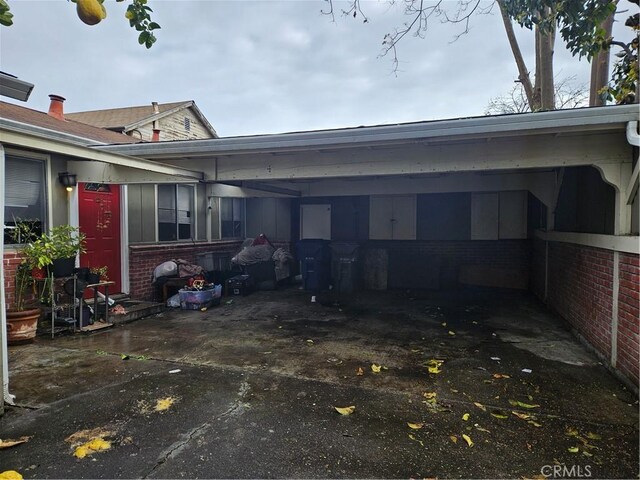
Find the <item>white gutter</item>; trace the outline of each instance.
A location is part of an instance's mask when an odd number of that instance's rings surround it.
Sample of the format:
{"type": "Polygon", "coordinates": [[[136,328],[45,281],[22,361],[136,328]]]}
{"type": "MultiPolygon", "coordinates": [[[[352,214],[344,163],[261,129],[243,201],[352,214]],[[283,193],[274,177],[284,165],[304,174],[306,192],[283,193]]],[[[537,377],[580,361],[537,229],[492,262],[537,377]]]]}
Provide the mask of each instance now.
{"type": "Polygon", "coordinates": [[[3,145],[0,142],[0,226],[3,230],[0,235],[0,260],[2,264],[0,267],[0,353],[2,359],[2,389],[4,402],[13,405],[15,397],[9,393],[8,349],[7,338],[6,309],[4,269],[4,221],[5,199],[5,153],[3,145]]]}
{"type": "Polygon", "coordinates": [[[637,105],[612,106],[509,115],[455,119],[401,124],[265,135],[196,140],[97,146],[97,149],[148,158],[210,156],[282,151],[289,151],[325,148],[342,148],[397,143],[436,142],[458,137],[480,137],[485,138],[528,133],[556,133],[620,129],[628,122],[638,120],[637,105]]]}

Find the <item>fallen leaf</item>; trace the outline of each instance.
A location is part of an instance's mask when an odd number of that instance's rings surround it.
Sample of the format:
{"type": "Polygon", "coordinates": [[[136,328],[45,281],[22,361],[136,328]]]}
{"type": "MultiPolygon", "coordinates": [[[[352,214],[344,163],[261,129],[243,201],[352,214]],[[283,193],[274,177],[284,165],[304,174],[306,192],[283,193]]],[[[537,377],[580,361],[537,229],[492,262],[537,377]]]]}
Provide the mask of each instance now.
{"type": "Polygon", "coordinates": [[[10,447],[24,443],[28,442],[32,437],[30,436],[24,436],[17,439],[16,440],[8,439],[4,440],[0,439],[0,449],[10,448],[10,447]]]}
{"type": "Polygon", "coordinates": [[[176,401],[177,399],[173,397],[165,397],[167,398],[159,399],[157,400],[156,405],[154,409],[156,412],[165,411],[169,409],[176,401]]]}
{"type": "Polygon", "coordinates": [[[588,457],[592,457],[594,455],[589,452],[583,450],[582,453],[584,455],[588,457]]]}
{"type": "Polygon", "coordinates": [[[109,354],[106,351],[102,350],[97,350],[96,353],[96,355],[103,356],[109,354]]]}
{"type": "Polygon", "coordinates": [[[536,404],[535,405],[531,404],[528,404],[523,402],[510,399],[509,398],[509,403],[513,406],[517,406],[528,409],[531,409],[540,407],[540,405],[536,404]]]}
{"type": "Polygon", "coordinates": [[[462,434],[463,439],[466,441],[469,447],[472,447],[474,444],[470,437],[468,435],[464,434],[462,434]]]}
{"type": "Polygon", "coordinates": [[[494,411],[490,412],[493,417],[500,419],[507,419],[508,417],[509,416],[499,410],[492,410],[494,411]]]}
{"type": "Polygon", "coordinates": [[[23,480],[23,476],[18,472],[14,470],[8,470],[0,473],[0,479],[3,480],[23,480]]]}
{"type": "Polygon", "coordinates": [[[449,436],[450,440],[455,444],[457,444],[458,439],[457,436],[453,435],[449,436]]]}
{"type": "Polygon", "coordinates": [[[350,406],[346,407],[334,407],[336,411],[342,415],[348,415],[353,414],[356,408],[355,406],[350,406]]]}
{"type": "Polygon", "coordinates": [[[407,423],[408,427],[415,430],[423,428],[424,424],[422,423],[407,423]]]}
{"type": "Polygon", "coordinates": [[[474,405],[479,408],[483,411],[487,411],[485,406],[478,402],[474,402],[474,405]]]}
{"type": "Polygon", "coordinates": [[[314,341],[311,339],[307,339],[306,342],[310,345],[314,344],[314,341]]]}
{"type": "Polygon", "coordinates": [[[492,375],[494,377],[492,378],[501,379],[506,379],[511,378],[510,376],[505,374],[496,373],[492,375]]]}
{"type": "Polygon", "coordinates": [[[428,368],[428,372],[432,374],[438,374],[442,372],[442,371],[439,367],[431,366],[429,367],[428,368]]]}
{"type": "Polygon", "coordinates": [[[76,446],[98,437],[102,438],[107,437],[114,436],[115,432],[102,427],[98,427],[91,429],[81,430],[74,433],[65,438],[65,442],[69,443],[73,446],[76,446]]]}
{"type": "Polygon", "coordinates": [[[356,375],[358,376],[362,376],[364,375],[364,371],[360,366],[356,371],[356,375]]]}
{"type": "Polygon", "coordinates": [[[444,327],[446,327],[447,326],[447,322],[443,322],[440,324],[444,327]]]}
{"type": "Polygon", "coordinates": [[[483,428],[476,424],[474,425],[477,430],[483,432],[489,433],[491,432],[487,429],[483,428]]]}
{"type": "Polygon", "coordinates": [[[590,439],[593,440],[601,440],[602,438],[600,435],[592,432],[588,432],[586,436],[590,439]]]}
{"type": "Polygon", "coordinates": [[[376,364],[372,364],[371,367],[372,372],[376,373],[380,373],[382,367],[376,364]]]}
{"type": "Polygon", "coordinates": [[[122,354],[120,355],[122,360],[128,360],[130,358],[129,355],[125,354],[122,354]]]}
{"type": "Polygon", "coordinates": [[[568,450],[570,453],[578,453],[579,451],[579,447],[575,446],[573,447],[569,447],[568,450]]]}
{"type": "Polygon", "coordinates": [[[534,426],[535,427],[542,427],[542,425],[541,424],[534,421],[535,420],[530,420],[526,423],[528,423],[534,426]]]}
{"type": "Polygon", "coordinates": [[[578,434],[578,430],[574,427],[568,427],[566,430],[565,435],[570,436],[577,436],[578,434]]]}
{"type": "Polygon", "coordinates": [[[89,455],[102,451],[107,450],[111,448],[111,443],[107,441],[100,437],[97,437],[77,447],[74,452],[74,456],[80,459],[84,458],[89,455]]]}
{"type": "Polygon", "coordinates": [[[424,392],[423,395],[426,399],[435,399],[437,395],[437,392],[424,392]]]}
{"type": "Polygon", "coordinates": [[[456,333],[452,331],[448,331],[448,334],[451,336],[455,336],[456,334],[456,333]]]}
{"type": "Polygon", "coordinates": [[[469,413],[464,413],[462,417],[463,421],[468,421],[470,417],[469,413]]]}
{"type": "Polygon", "coordinates": [[[418,442],[420,445],[424,447],[424,442],[418,439],[413,435],[412,434],[408,434],[409,438],[414,441],[418,442]]]}
{"type": "Polygon", "coordinates": [[[526,420],[530,419],[531,416],[529,414],[512,411],[511,413],[517,417],[521,419],[526,420]]]}
{"type": "Polygon", "coordinates": [[[460,391],[456,389],[451,389],[451,392],[453,393],[457,393],[460,391]]]}

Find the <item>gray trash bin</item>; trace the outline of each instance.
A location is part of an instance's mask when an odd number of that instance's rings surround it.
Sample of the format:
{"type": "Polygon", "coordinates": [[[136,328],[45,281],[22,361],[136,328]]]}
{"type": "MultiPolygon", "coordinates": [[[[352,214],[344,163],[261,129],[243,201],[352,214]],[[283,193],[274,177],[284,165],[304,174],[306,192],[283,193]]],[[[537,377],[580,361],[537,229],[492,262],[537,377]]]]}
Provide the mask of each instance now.
{"type": "Polygon", "coordinates": [[[339,293],[350,293],[358,289],[359,279],[359,244],[352,242],[332,242],[330,246],[332,253],[332,277],[334,289],[339,293]]]}

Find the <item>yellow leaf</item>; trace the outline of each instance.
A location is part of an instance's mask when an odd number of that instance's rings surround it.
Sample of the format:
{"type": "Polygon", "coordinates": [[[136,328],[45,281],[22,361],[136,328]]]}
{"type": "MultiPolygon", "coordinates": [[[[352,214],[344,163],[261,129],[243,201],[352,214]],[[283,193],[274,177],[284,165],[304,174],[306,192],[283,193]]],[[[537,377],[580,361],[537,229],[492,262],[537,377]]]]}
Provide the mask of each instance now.
{"type": "Polygon", "coordinates": [[[437,394],[436,392],[424,392],[423,395],[427,400],[434,399],[436,398],[437,394]]]}
{"type": "Polygon", "coordinates": [[[578,430],[574,427],[568,427],[566,430],[565,435],[570,436],[577,436],[578,434],[578,430]]]}
{"type": "Polygon", "coordinates": [[[443,360],[433,359],[431,359],[426,362],[427,367],[428,366],[433,366],[440,367],[444,362],[443,360]]]}
{"type": "Polygon", "coordinates": [[[458,439],[457,436],[453,435],[452,435],[449,437],[451,441],[455,444],[457,444],[458,439]]]}
{"type": "Polygon", "coordinates": [[[495,373],[494,375],[493,373],[493,378],[500,379],[506,379],[511,378],[510,376],[505,374],[495,373]]]}
{"type": "Polygon", "coordinates": [[[478,402],[474,402],[474,405],[479,408],[483,411],[487,411],[485,406],[478,402]]]}
{"type": "Polygon", "coordinates": [[[531,409],[540,407],[540,405],[536,404],[535,405],[531,404],[528,404],[523,402],[510,399],[509,398],[509,403],[513,406],[517,406],[528,409],[531,409]]]}
{"type": "Polygon", "coordinates": [[[167,398],[159,399],[157,400],[156,405],[154,409],[156,412],[165,411],[169,409],[175,402],[177,398],[171,397],[165,397],[167,398]]]}
{"type": "Polygon", "coordinates": [[[511,413],[521,419],[526,420],[530,419],[531,416],[529,414],[512,411],[511,413]]]}
{"type": "Polygon", "coordinates": [[[468,435],[464,434],[462,434],[463,439],[466,441],[469,447],[472,447],[474,444],[470,437],[468,435]]]}
{"type": "Polygon", "coordinates": [[[362,368],[360,366],[356,371],[356,375],[359,376],[363,376],[364,374],[364,372],[362,368]]]}
{"type": "Polygon", "coordinates": [[[437,374],[441,373],[442,370],[438,367],[437,367],[432,366],[428,367],[428,372],[432,374],[437,374]]]}
{"type": "Polygon", "coordinates": [[[336,411],[342,415],[349,415],[353,413],[355,411],[356,407],[354,406],[349,406],[347,407],[334,407],[336,411]]]}
{"type": "Polygon", "coordinates": [[[592,432],[588,432],[586,436],[590,439],[593,440],[601,440],[602,438],[600,435],[592,432]]]}
{"type": "Polygon", "coordinates": [[[424,447],[424,442],[418,439],[413,435],[412,434],[408,434],[409,438],[414,441],[418,442],[420,445],[424,447]]]}
{"type": "Polygon", "coordinates": [[[451,331],[448,331],[448,333],[450,336],[454,336],[456,335],[455,332],[451,331]]]}
{"type": "Polygon", "coordinates": [[[307,339],[306,342],[310,345],[314,344],[314,341],[311,339],[307,339]]]}
{"type": "Polygon", "coordinates": [[[592,457],[594,455],[592,454],[591,453],[586,451],[582,451],[582,454],[588,457],[592,457]]]}
{"type": "Polygon", "coordinates": [[[23,476],[18,472],[14,470],[8,470],[0,473],[0,479],[3,480],[22,480],[23,476]]]}
{"type": "Polygon", "coordinates": [[[538,423],[533,420],[528,420],[530,421],[526,422],[534,426],[535,427],[542,427],[542,425],[538,423]]]}
{"type": "Polygon", "coordinates": [[[468,421],[470,416],[468,413],[464,413],[462,417],[463,421],[468,421]]]}
{"type": "Polygon", "coordinates": [[[480,431],[488,433],[490,433],[490,431],[481,427],[476,424],[474,425],[477,430],[480,431]]]}
{"type": "Polygon", "coordinates": [[[506,419],[509,417],[501,411],[499,410],[495,410],[491,412],[491,415],[499,419],[506,419]]]}
{"type": "Polygon", "coordinates": [[[107,450],[111,448],[111,443],[107,441],[100,437],[97,437],[77,447],[74,452],[74,456],[80,459],[97,452],[107,450]]]}
{"type": "Polygon", "coordinates": [[[415,430],[423,428],[424,423],[407,423],[407,424],[411,429],[415,429],[415,430]]]}
{"type": "Polygon", "coordinates": [[[568,450],[570,453],[578,453],[579,451],[579,447],[575,446],[573,447],[569,447],[568,450]]]}
{"type": "Polygon", "coordinates": [[[372,364],[371,366],[371,370],[375,373],[379,373],[381,370],[381,366],[380,366],[376,364],[372,364]]]}
{"type": "Polygon", "coordinates": [[[12,440],[10,439],[4,440],[0,439],[0,449],[4,449],[7,448],[24,443],[28,442],[32,437],[28,436],[24,436],[16,440],[12,440]]]}

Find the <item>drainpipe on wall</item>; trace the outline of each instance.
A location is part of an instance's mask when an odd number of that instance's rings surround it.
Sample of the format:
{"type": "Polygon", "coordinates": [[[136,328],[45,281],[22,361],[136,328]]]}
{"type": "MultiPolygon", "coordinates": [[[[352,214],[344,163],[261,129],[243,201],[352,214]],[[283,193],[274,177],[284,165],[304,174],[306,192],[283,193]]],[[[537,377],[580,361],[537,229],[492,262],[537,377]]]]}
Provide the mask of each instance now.
{"type": "Polygon", "coordinates": [[[5,175],[5,154],[3,145],[0,143],[0,179],[3,179],[0,183],[0,225],[3,229],[2,235],[0,235],[0,258],[2,261],[0,268],[0,365],[1,363],[0,377],[2,381],[2,388],[3,394],[0,400],[0,415],[4,410],[4,403],[14,405],[15,396],[9,393],[8,356],[8,347],[7,343],[5,285],[4,276],[4,225],[5,195],[5,187],[4,183],[5,175]]]}

